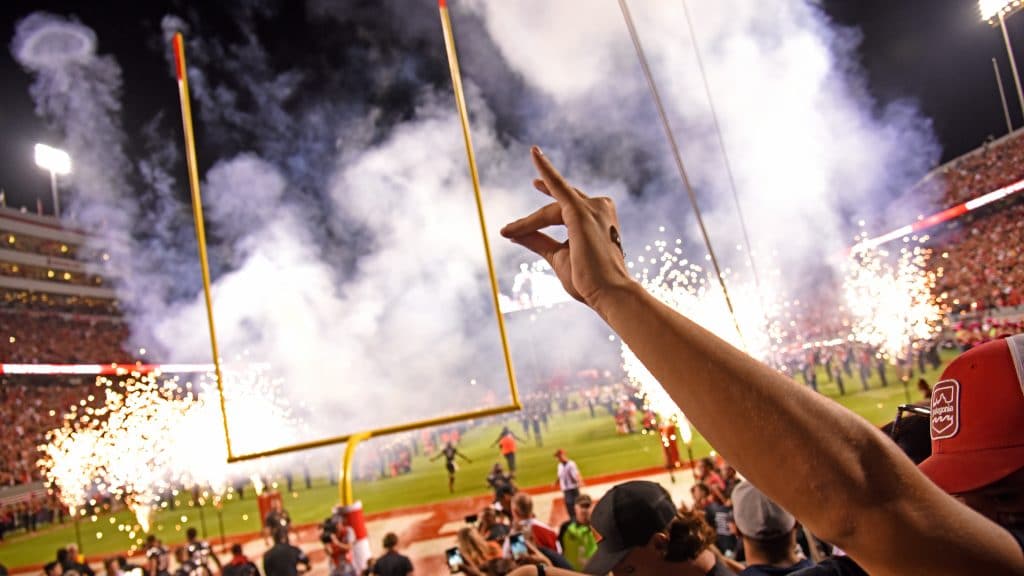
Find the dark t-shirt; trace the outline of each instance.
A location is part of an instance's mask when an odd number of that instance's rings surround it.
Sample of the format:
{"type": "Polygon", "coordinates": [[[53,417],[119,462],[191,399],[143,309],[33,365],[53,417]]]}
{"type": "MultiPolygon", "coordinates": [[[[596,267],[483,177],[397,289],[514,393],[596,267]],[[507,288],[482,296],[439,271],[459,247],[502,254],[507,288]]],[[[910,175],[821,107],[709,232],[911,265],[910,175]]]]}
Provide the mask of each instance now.
{"type": "Polygon", "coordinates": [[[716,544],[721,551],[734,551],[738,546],[737,537],[729,531],[729,521],[732,515],[732,508],[714,501],[711,501],[705,508],[705,518],[708,524],[715,529],[717,539],[716,544]]]}
{"type": "Polygon", "coordinates": [[[706,573],[706,576],[737,576],[721,559],[716,556],[716,560],[715,564],[710,571],[706,573]]]}
{"type": "Polygon", "coordinates": [[[851,559],[845,556],[833,556],[826,559],[814,566],[800,570],[791,574],[791,576],[867,576],[867,573],[862,569],[851,559]]]}
{"type": "Polygon", "coordinates": [[[297,567],[298,563],[309,564],[309,561],[305,554],[298,548],[292,545],[283,543],[276,544],[265,553],[263,560],[264,568],[264,572],[266,576],[297,576],[298,572],[297,567]]]}
{"type": "Polygon", "coordinates": [[[803,569],[812,567],[814,565],[808,560],[805,559],[789,567],[777,567],[766,565],[749,565],[746,569],[739,573],[739,576],[781,576],[788,575],[803,569]]]}
{"type": "Polygon", "coordinates": [[[372,574],[382,576],[406,576],[413,572],[413,567],[409,558],[396,552],[392,551],[383,555],[375,562],[372,570],[372,574]]]}
{"type": "Polygon", "coordinates": [[[498,523],[491,526],[486,536],[486,540],[501,543],[510,532],[510,528],[506,524],[498,523]]]}
{"type": "Polygon", "coordinates": [[[260,576],[259,571],[255,564],[247,560],[243,562],[236,562],[234,561],[224,566],[222,574],[225,576],[260,576]]]}

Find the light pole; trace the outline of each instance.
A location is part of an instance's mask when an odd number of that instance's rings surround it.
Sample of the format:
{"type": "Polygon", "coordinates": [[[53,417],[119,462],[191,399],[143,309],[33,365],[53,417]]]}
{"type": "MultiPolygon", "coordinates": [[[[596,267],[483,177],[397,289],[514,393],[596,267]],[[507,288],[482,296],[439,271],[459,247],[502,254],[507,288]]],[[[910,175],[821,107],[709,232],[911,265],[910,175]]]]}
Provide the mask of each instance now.
{"type": "Polygon", "coordinates": [[[1011,70],[1014,80],[1020,106],[1024,115],[1024,94],[1008,33],[1005,24],[1004,20],[1024,7],[1021,0],[979,0],[978,5],[982,20],[994,26],[998,25],[1001,30],[1008,55],[1011,70]]]}
{"type": "Polygon", "coordinates": [[[71,171],[71,159],[69,155],[62,150],[45,145],[37,143],[34,148],[36,165],[50,173],[51,187],[54,209],[54,216],[60,217],[60,208],[57,184],[57,175],[68,175],[71,171]]]}
{"type": "Polygon", "coordinates": [[[1009,113],[1003,85],[996,58],[992,58],[992,62],[998,89],[1006,123],[1007,124],[1008,134],[1013,131],[1012,125],[1009,113]]]}

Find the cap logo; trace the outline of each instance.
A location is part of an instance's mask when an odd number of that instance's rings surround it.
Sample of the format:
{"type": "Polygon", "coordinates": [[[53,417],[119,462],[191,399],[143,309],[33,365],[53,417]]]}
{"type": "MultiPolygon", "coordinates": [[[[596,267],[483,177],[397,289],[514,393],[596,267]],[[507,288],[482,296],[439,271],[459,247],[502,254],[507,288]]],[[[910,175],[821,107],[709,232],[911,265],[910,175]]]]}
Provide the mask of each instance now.
{"type": "Polygon", "coordinates": [[[957,380],[945,380],[936,384],[932,394],[930,424],[931,440],[937,440],[951,438],[959,432],[959,396],[960,386],[957,380]]]}

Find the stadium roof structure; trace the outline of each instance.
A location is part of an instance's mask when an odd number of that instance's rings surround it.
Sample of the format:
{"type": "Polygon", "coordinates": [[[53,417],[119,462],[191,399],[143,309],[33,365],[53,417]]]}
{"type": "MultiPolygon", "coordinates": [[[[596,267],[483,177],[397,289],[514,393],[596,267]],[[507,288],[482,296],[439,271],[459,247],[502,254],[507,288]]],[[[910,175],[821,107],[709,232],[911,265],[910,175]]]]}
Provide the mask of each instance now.
{"type": "MultiPolygon", "coordinates": [[[[0,208],[0,230],[8,235],[11,243],[18,237],[26,237],[73,246],[81,246],[87,243],[88,236],[80,231],[64,227],[59,219],[52,216],[30,214],[7,208],[0,208]]],[[[115,291],[104,286],[73,284],[61,281],[4,275],[0,274],[0,289],[4,289],[106,299],[115,299],[115,291]]],[[[78,259],[50,255],[31,251],[8,248],[6,244],[0,244],[0,263],[41,268],[77,275],[90,274],[88,265],[78,259]]]]}

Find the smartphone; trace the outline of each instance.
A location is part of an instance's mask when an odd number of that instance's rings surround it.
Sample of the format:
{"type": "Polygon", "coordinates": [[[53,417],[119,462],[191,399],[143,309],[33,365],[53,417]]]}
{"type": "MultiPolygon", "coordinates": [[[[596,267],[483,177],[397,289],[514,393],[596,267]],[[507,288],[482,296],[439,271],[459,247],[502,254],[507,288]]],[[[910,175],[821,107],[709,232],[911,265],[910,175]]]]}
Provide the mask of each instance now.
{"type": "Polygon", "coordinates": [[[528,550],[526,544],[523,534],[512,534],[509,538],[509,546],[514,560],[518,560],[528,554],[528,550]]]}
{"type": "Polygon", "coordinates": [[[470,525],[475,524],[478,522],[478,516],[477,514],[473,514],[465,517],[465,523],[470,525]]]}
{"type": "Polygon", "coordinates": [[[464,561],[458,548],[454,547],[446,550],[447,562],[451,573],[456,573],[461,572],[464,561]]]}

